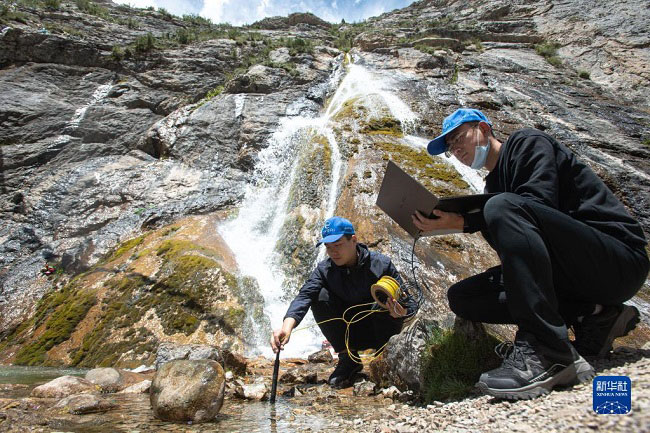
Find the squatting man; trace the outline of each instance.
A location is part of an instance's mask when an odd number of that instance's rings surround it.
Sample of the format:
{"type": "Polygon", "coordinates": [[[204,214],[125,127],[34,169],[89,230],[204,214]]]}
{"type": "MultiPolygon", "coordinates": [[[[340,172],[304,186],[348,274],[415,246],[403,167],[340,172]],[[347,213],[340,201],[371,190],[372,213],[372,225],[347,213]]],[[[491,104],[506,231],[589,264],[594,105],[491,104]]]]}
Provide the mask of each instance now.
{"type": "Polygon", "coordinates": [[[623,303],[635,295],[646,279],[650,265],[645,249],[646,241],[642,228],[596,174],[565,146],[543,132],[535,129],[517,130],[503,144],[493,134],[491,122],[480,110],[460,108],[443,120],[442,134],[428,144],[428,151],[432,156],[446,152],[473,169],[487,169],[485,192],[498,194],[488,200],[481,212],[462,215],[435,210],[433,219],[416,212],[412,219],[419,230],[455,229],[470,233],[480,231],[499,257],[500,265],[459,282],[448,288],[449,307],[458,316],[476,322],[517,325],[514,343],[503,343],[495,350],[505,359],[500,367],[482,374],[477,385],[482,392],[501,398],[532,398],[548,392],[555,387],[586,381],[594,377],[594,370],[584,357],[603,357],[611,350],[614,339],[628,334],[640,320],[638,309],[623,303]],[[573,328],[575,340],[569,341],[567,330],[573,328]]]}
{"type": "Polygon", "coordinates": [[[362,311],[370,308],[366,304],[373,303],[374,299],[371,295],[371,286],[384,276],[392,277],[401,285],[402,281],[398,272],[389,258],[377,252],[369,250],[366,245],[358,242],[352,223],[343,217],[332,217],[326,221],[322,230],[322,238],[317,245],[324,244],[328,258],[318,264],[291,303],[283,321],[281,328],[274,331],[270,341],[274,353],[283,348],[289,341],[292,331],[302,320],[310,308],[321,331],[338,354],[338,364],[328,380],[329,384],[334,387],[343,387],[349,385],[356,374],[362,370],[363,365],[359,362],[358,350],[382,348],[390,337],[400,332],[405,316],[412,314],[415,309],[414,301],[409,295],[398,301],[388,298],[386,302],[387,311],[379,311],[377,305],[372,307],[376,312],[350,325],[347,346],[345,341],[346,325],[342,320],[328,320],[342,317],[345,311],[345,319],[349,320],[362,311]]]}

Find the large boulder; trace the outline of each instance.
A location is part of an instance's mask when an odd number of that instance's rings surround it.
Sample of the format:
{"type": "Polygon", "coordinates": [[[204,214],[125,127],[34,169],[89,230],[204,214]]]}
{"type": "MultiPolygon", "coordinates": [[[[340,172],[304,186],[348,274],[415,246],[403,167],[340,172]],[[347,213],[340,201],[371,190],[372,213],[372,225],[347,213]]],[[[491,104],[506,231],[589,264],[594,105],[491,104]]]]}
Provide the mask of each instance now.
{"type": "Polygon", "coordinates": [[[50,398],[62,398],[74,394],[91,393],[96,392],[100,389],[91,382],[83,378],[67,375],[55,379],[47,383],[34,388],[31,393],[31,397],[50,398]]]}
{"type": "Polygon", "coordinates": [[[372,381],[384,385],[393,384],[402,390],[408,389],[418,393],[422,382],[422,373],[420,356],[424,352],[427,341],[432,337],[432,331],[439,326],[436,322],[428,319],[418,318],[404,331],[390,338],[381,356],[370,363],[370,376],[372,381]]]}
{"type": "Polygon", "coordinates": [[[223,358],[218,348],[210,345],[191,344],[181,345],[169,342],[165,342],[160,344],[156,355],[155,368],[158,369],[165,363],[175,360],[196,360],[207,359],[223,363],[223,358]]]}
{"type": "Polygon", "coordinates": [[[211,360],[175,360],[162,365],[155,375],[151,388],[150,399],[154,414],[157,418],[168,421],[191,421],[195,423],[207,422],[213,420],[218,413],[223,403],[225,388],[225,380],[223,368],[218,362],[211,360]]]}

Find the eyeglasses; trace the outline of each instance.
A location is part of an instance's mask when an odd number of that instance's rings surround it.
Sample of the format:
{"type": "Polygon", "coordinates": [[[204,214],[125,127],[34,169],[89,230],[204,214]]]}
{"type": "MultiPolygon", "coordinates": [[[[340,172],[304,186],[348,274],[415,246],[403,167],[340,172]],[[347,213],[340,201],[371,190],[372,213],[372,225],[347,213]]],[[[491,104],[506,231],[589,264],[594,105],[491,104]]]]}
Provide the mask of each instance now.
{"type": "Polygon", "coordinates": [[[448,145],[447,149],[444,154],[448,157],[451,157],[451,155],[457,156],[458,152],[462,149],[461,143],[462,139],[470,128],[462,132],[457,132],[450,137],[445,140],[448,145]]]}

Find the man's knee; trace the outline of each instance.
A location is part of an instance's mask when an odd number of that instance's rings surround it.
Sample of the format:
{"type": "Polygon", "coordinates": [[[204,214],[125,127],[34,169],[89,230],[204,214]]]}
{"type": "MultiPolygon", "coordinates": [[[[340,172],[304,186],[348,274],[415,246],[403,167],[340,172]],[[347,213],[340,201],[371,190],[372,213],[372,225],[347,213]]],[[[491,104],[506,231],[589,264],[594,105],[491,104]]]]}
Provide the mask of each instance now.
{"type": "Polygon", "coordinates": [[[510,216],[519,208],[525,199],[517,194],[509,193],[501,193],[489,199],[486,203],[483,210],[484,217],[488,228],[510,216]]]}
{"type": "Polygon", "coordinates": [[[450,308],[452,312],[458,316],[463,317],[463,289],[462,281],[455,284],[450,287],[447,292],[448,303],[450,308]]]}

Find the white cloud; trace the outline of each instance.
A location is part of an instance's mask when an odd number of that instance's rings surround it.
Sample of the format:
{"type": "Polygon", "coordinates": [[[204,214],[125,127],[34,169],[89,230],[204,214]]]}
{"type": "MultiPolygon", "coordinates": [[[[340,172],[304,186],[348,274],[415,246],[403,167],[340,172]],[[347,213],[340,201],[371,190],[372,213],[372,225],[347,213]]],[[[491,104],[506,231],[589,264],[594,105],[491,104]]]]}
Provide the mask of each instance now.
{"type": "MultiPolygon", "coordinates": [[[[224,16],[224,6],[229,4],[231,0],[204,0],[203,7],[199,15],[210,19],[215,23],[230,22],[228,15],[224,16]]],[[[235,24],[240,24],[238,23],[232,23],[235,24]]]]}

